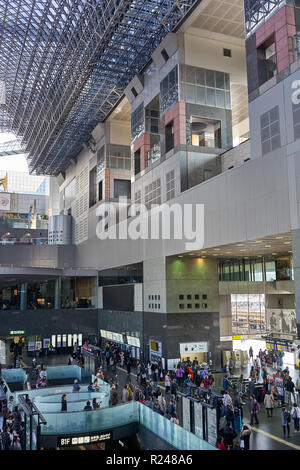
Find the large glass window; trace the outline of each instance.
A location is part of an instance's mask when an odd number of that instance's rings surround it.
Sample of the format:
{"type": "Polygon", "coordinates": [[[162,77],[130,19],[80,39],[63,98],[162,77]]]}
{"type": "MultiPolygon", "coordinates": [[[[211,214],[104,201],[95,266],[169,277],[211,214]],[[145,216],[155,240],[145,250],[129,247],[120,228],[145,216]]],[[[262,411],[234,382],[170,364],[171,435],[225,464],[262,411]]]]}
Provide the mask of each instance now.
{"type": "Polygon", "coordinates": [[[97,184],[96,180],[97,176],[97,168],[96,166],[90,171],[89,180],[89,207],[92,207],[97,201],[97,184]]]}
{"type": "Polygon", "coordinates": [[[269,111],[260,116],[261,138],[261,147],[263,155],[268,153],[276,149],[281,147],[280,127],[279,106],[276,106],[269,111]]]}
{"type": "Polygon", "coordinates": [[[232,294],[231,297],[232,323],[232,330],[233,334],[256,334],[254,333],[265,331],[266,327],[265,294],[232,294]]]}
{"type": "Polygon", "coordinates": [[[96,278],[90,277],[66,277],[62,278],[61,285],[61,308],[92,308],[97,305],[97,301],[96,297],[97,293],[97,287],[96,278]]]}
{"type": "Polygon", "coordinates": [[[16,286],[3,287],[0,291],[0,310],[18,309],[20,308],[20,304],[21,286],[19,285],[14,285],[16,286]]]}
{"type": "Polygon", "coordinates": [[[48,281],[30,283],[27,287],[27,308],[32,310],[41,309],[54,308],[55,300],[55,280],[46,280],[48,281]]]}
{"type": "Polygon", "coordinates": [[[192,103],[222,108],[231,109],[230,84],[230,78],[229,74],[222,72],[183,65],[180,65],[180,99],[189,103],[192,103]]]}
{"type": "Polygon", "coordinates": [[[211,148],[221,148],[221,123],[222,122],[203,118],[195,116],[191,116],[187,123],[187,127],[191,127],[187,131],[187,140],[189,145],[211,148]]]}
{"type": "Polygon", "coordinates": [[[144,103],[142,103],[132,112],[131,117],[131,138],[132,142],[142,134],[145,130],[144,106],[144,103]]]}
{"type": "Polygon", "coordinates": [[[114,198],[118,198],[124,196],[128,197],[126,198],[131,198],[131,184],[130,180],[128,180],[114,179],[114,198]]]}
{"type": "Polygon", "coordinates": [[[176,103],[178,102],[178,68],[176,65],[172,71],[164,78],[160,84],[160,113],[162,114],[165,112],[176,103]]]}

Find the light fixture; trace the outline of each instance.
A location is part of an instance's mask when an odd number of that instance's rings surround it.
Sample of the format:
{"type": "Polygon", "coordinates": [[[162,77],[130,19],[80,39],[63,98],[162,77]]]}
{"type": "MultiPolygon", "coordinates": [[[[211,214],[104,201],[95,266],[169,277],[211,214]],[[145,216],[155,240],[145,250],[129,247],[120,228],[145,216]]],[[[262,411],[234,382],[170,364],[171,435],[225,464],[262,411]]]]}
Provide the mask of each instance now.
{"type": "Polygon", "coordinates": [[[255,243],[263,243],[263,241],[261,240],[256,240],[255,243]]]}
{"type": "Polygon", "coordinates": [[[265,248],[271,248],[271,245],[265,245],[265,248]]]}
{"type": "Polygon", "coordinates": [[[219,248],[214,248],[215,251],[221,251],[221,249],[219,248]]]}
{"type": "Polygon", "coordinates": [[[243,246],[245,245],[241,243],[236,245],[239,247],[243,246]]]}
{"type": "Polygon", "coordinates": [[[286,241],[285,243],[284,241],[284,245],[288,245],[292,243],[290,241],[286,241]]]}

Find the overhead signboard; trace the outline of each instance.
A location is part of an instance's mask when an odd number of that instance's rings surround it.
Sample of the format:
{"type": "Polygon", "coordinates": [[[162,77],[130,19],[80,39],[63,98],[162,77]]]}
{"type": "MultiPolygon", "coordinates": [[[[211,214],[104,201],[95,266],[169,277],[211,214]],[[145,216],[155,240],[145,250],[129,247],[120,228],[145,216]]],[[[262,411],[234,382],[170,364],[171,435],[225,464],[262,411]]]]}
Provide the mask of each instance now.
{"type": "Polygon", "coordinates": [[[180,343],[180,354],[185,355],[189,353],[204,353],[208,352],[208,343],[206,342],[195,342],[193,343],[180,343]]]}
{"type": "Polygon", "coordinates": [[[91,434],[82,436],[78,435],[72,436],[62,436],[58,437],[58,447],[69,447],[86,444],[92,444],[101,442],[106,440],[110,440],[111,438],[111,433],[100,433],[96,434],[91,434]]]}

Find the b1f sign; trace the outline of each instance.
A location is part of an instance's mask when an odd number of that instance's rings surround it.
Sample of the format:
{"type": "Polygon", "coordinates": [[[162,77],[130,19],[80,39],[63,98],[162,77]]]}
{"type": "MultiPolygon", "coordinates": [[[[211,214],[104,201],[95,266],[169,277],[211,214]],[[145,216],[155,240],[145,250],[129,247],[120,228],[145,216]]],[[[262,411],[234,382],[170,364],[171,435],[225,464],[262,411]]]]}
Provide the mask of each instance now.
{"type": "Polygon", "coordinates": [[[10,211],[10,194],[4,193],[0,193],[0,211],[10,211]]]}

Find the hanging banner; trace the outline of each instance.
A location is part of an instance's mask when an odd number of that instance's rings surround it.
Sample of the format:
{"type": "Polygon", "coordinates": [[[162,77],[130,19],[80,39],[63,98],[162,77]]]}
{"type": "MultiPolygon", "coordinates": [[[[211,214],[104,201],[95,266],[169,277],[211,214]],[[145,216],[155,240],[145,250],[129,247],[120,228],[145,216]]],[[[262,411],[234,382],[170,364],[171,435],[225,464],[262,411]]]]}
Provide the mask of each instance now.
{"type": "Polygon", "coordinates": [[[11,202],[10,195],[11,194],[4,193],[0,193],[0,211],[10,211],[11,202]]]}

